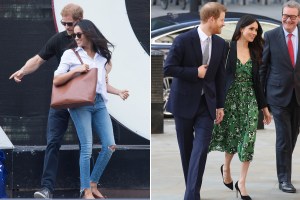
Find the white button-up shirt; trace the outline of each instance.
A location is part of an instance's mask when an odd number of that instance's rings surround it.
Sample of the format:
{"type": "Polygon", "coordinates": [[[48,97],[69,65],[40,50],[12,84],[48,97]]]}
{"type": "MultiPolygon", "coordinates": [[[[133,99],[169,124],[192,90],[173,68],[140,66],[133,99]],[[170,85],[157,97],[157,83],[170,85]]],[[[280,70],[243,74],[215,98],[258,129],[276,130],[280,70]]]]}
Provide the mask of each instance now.
{"type": "MultiPolygon", "coordinates": [[[[107,61],[107,59],[97,53],[95,54],[94,58],[89,57],[85,50],[81,47],[77,47],[75,51],[77,51],[82,59],[83,63],[89,65],[89,68],[98,68],[98,79],[96,89],[96,93],[100,93],[103,98],[105,103],[107,103],[108,99],[106,84],[106,72],[105,65],[107,61]]],[[[81,65],[81,63],[72,49],[70,49],[65,51],[61,58],[61,61],[57,69],[54,73],[54,76],[61,74],[67,73],[69,71],[81,65]]]]}

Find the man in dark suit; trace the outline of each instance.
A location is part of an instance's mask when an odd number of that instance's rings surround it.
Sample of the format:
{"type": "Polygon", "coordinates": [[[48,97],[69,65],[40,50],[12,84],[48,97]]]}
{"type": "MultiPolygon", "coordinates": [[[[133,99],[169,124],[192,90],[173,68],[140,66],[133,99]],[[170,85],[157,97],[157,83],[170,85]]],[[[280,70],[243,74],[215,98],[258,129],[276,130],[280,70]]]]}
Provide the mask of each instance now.
{"type": "Polygon", "coordinates": [[[223,109],[224,105],[225,67],[225,57],[227,50],[226,44],[224,40],[215,34],[220,34],[224,23],[226,8],[220,3],[211,2],[206,4],[201,8],[200,13],[201,23],[199,27],[177,36],[170,50],[164,66],[164,75],[173,77],[169,99],[166,109],[174,115],[178,142],[186,186],[184,200],[196,200],[200,199],[200,190],[207,157],[208,149],[210,143],[214,120],[218,123],[222,121],[224,114],[223,109]]]}
{"type": "Polygon", "coordinates": [[[299,49],[300,45],[299,29],[296,25],[300,22],[299,17],[300,4],[294,1],[289,1],[283,5],[282,16],[282,26],[281,26],[264,34],[265,44],[263,55],[263,64],[260,68],[261,83],[265,89],[268,105],[269,103],[274,120],[276,129],[276,153],[277,173],[279,184],[279,189],[284,192],[293,193],[297,192],[291,182],[292,164],[292,155],[297,139],[299,133],[300,115],[300,54],[299,49]]]}

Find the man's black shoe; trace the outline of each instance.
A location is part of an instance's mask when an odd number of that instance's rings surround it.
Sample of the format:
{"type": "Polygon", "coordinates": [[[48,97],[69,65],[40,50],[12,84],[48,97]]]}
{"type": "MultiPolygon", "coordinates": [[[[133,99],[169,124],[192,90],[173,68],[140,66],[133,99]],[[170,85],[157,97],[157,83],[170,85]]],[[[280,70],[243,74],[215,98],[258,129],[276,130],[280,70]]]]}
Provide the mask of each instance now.
{"type": "Polygon", "coordinates": [[[284,192],[291,193],[295,193],[296,191],[295,187],[290,183],[285,182],[281,182],[280,184],[279,182],[279,189],[283,191],[284,192]]]}
{"type": "Polygon", "coordinates": [[[34,194],[34,198],[38,198],[51,199],[53,195],[52,194],[47,188],[43,188],[40,190],[35,192],[34,194]]]}

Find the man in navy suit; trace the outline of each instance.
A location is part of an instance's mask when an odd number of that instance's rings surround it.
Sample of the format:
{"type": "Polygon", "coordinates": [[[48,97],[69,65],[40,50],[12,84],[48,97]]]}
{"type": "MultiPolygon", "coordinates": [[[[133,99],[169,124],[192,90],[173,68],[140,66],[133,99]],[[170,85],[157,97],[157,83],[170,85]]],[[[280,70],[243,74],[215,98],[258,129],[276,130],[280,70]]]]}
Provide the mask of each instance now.
{"type": "Polygon", "coordinates": [[[294,1],[288,1],[283,5],[282,14],[282,26],[265,33],[265,45],[263,55],[263,64],[260,68],[261,82],[265,90],[267,101],[270,106],[274,119],[276,130],[276,155],[277,173],[279,185],[279,189],[284,192],[293,193],[297,192],[291,182],[292,166],[292,155],[297,139],[299,133],[300,117],[300,56],[299,51],[300,33],[297,25],[300,21],[299,18],[300,4],[294,1]]]}
{"type": "Polygon", "coordinates": [[[199,27],[182,34],[176,38],[168,54],[164,68],[164,75],[173,77],[169,99],[167,106],[167,110],[173,114],[175,121],[177,136],[186,186],[184,200],[200,200],[200,190],[207,157],[208,149],[210,143],[214,120],[218,123],[222,121],[224,114],[223,108],[225,99],[224,95],[225,77],[225,56],[227,51],[227,47],[225,41],[215,34],[220,34],[224,23],[226,9],[222,4],[214,2],[209,2],[201,8],[200,13],[201,23],[199,27]]]}

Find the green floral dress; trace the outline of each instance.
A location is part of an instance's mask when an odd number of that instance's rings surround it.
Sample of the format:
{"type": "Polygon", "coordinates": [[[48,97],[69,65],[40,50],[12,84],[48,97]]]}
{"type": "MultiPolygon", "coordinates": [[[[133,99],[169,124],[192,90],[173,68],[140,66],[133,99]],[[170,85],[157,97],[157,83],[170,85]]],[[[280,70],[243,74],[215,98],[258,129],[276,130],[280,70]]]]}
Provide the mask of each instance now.
{"type": "Polygon", "coordinates": [[[257,103],[253,87],[252,76],[252,62],[250,58],[245,64],[241,63],[239,59],[237,59],[236,72],[235,80],[230,87],[227,95],[225,103],[224,110],[225,115],[223,120],[220,125],[215,125],[213,130],[212,139],[210,145],[209,151],[219,151],[226,152],[232,154],[238,152],[238,155],[241,162],[250,161],[253,159],[254,147],[256,136],[257,125],[258,119],[258,110],[257,103]]]}

